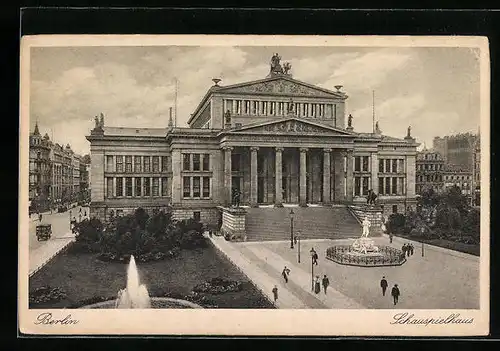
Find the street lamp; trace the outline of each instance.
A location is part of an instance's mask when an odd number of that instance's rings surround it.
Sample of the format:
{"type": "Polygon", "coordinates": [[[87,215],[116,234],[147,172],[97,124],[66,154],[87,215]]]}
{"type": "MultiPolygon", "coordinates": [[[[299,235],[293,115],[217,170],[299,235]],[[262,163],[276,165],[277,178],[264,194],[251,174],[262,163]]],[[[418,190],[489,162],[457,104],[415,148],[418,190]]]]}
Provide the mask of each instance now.
{"type": "Polygon", "coordinates": [[[311,260],[311,283],[312,291],[314,291],[314,256],[315,252],[313,248],[310,250],[311,260]]]}
{"type": "Polygon", "coordinates": [[[300,243],[301,235],[300,231],[298,231],[295,237],[295,243],[299,244],[298,245],[298,251],[297,249],[298,255],[298,263],[300,263],[300,243]]]}
{"type": "Polygon", "coordinates": [[[291,244],[290,248],[292,249],[294,248],[293,241],[293,224],[294,214],[293,209],[291,209],[290,214],[290,246],[291,244]]]}

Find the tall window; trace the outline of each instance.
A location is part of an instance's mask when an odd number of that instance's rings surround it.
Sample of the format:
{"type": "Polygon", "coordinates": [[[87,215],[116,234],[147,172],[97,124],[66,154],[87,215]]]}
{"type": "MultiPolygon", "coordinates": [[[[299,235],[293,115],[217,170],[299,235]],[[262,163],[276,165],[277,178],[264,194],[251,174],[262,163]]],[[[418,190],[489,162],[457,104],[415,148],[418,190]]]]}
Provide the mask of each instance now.
{"type": "Polygon", "coordinates": [[[276,113],[276,102],[270,102],[270,115],[275,115],[276,113]]]}
{"type": "Polygon", "coordinates": [[[159,156],[153,156],[152,159],[153,168],[153,172],[158,173],[160,171],[159,162],[159,156]]]}
{"type": "Polygon", "coordinates": [[[355,163],[354,164],[354,171],[361,171],[361,157],[357,156],[354,159],[355,163]]]}
{"type": "Polygon", "coordinates": [[[168,196],[168,179],[167,177],[163,177],[162,179],[161,186],[161,196],[165,197],[168,196]]]}
{"type": "Polygon", "coordinates": [[[199,198],[201,193],[200,184],[200,177],[193,177],[193,197],[198,198],[199,198]]]}
{"type": "Polygon", "coordinates": [[[144,169],[142,170],[146,173],[152,172],[151,171],[150,160],[150,156],[144,156],[143,159],[144,169]]]}
{"type": "Polygon", "coordinates": [[[200,154],[193,154],[193,171],[199,171],[200,169],[200,154]]]}
{"type": "Polygon", "coordinates": [[[106,171],[109,172],[113,172],[113,156],[106,156],[106,171]]]}
{"type": "Polygon", "coordinates": [[[394,177],[392,179],[392,194],[395,195],[397,194],[397,179],[398,178],[394,177]]]}
{"type": "Polygon", "coordinates": [[[354,187],[354,195],[356,196],[360,196],[361,184],[361,177],[355,177],[354,180],[355,180],[354,187]]]}
{"type": "Polygon", "coordinates": [[[159,196],[159,178],[155,177],[154,179],[153,177],[153,183],[152,188],[153,192],[152,195],[155,196],[159,196]]]}
{"type": "Polygon", "coordinates": [[[368,193],[369,181],[369,177],[363,177],[362,192],[363,195],[367,195],[368,193]]]}
{"type": "Polygon", "coordinates": [[[144,196],[150,196],[151,193],[151,189],[150,178],[146,177],[145,179],[144,177],[144,196]]]}
{"type": "Polygon", "coordinates": [[[107,178],[107,196],[108,198],[112,198],[113,196],[113,178],[107,178]]]}
{"type": "Polygon", "coordinates": [[[405,194],[404,183],[404,179],[405,179],[404,177],[400,177],[399,180],[398,185],[399,183],[398,190],[398,194],[403,195],[405,194]]]}
{"type": "Polygon", "coordinates": [[[134,172],[141,172],[141,156],[135,156],[134,159],[134,172]]]}
{"type": "Polygon", "coordinates": [[[203,157],[203,171],[209,171],[210,167],[210,155],[208,154],[204,154],[203,157]]]}
{"type": "Polygon", "coordinates": [[[123,172],[123,156],[116,156],[116,172],[123,172]]]}
{"type": "Polygon", "coordinates": [[[190,196],[190,177],[183,177],[183,197],[185,198],[189,198],[190,196]]]}
{"type": "Polygon", "coordinates": [[[116,196],[119,197],[123,196],[123,178],[119,177],[120,178],[116,178],[116,196]]]}
{"type": "Polygon", "coordinates": [[[242,113],[242,102],[241,100],[237,100],[236,103],[236,113],[241,115],[242,113]]]}
{"type": "Polygon", "coordinates": [[[391,171],[390,168],[391,164],[391,160],[390,159],[386,159],[388,160],[385,160],[386,164],[385,172],[388,173],[392,172],[391,171]]]}
{"type": "Polygon", "coordinates": [[[255,101],[251,101],[251,113],[252,115],[256,115],[257,113],[257,102],[255,101]]]}
{"type": "Polygon", "coordinates": [[[139,178],[135,178],[135,196],[139,196],[138,197],[142,196],[142,189],[141,178],[137,177],[139,178]]]}
{"type": "Polygon", "coordinates": [[[185,171],[189,171],[190,169],[190,154],[183,154],[183,170],[185,171]]]}
{"type": "Polygon", "coordinates": [[[369,170],[369,157],[367,156],[363,156],[362,159],[362,169],[365,173],[366,172],[369,170]]]}
{"type": "Polygon", "coordinates": [[[127,173],[131,173],[132,171],[132,156],[125,156],[125,170],[127,173]]]}
{"type": "Polygon", "coordinates": [[[385,160],[381,159],[379,161],[379,172],[382,173],[384,172],[384,161],[385,160]]]}
{"type": "Polygon", "coordinates": [[[244,102],[244,113],[246,114],[250,114],[250,101],[246,100],[244,102]]]}
{"type": "Polygon", "coordinates": [[[128,196],[132,196],[132,179],[131,177],[127,177],[126,179],[125,177],[125,182],[126,194],[124,195],[128,196]]]}
{"type": "Polygon", "coordinates": [[[379,193],[383,195],[384,193],[385,195],[384,186],[384,178],[381,177],[378,179],[379,183],[379,193]]]}
{"type": "Polygon", "coordinates": [[[203,177],[203,197],[205,198],[209,198],[210,196],[210,178],[208,177],[203,177]]]}
{"type": "Polygon", "coordinates": [[[267,110],[268,104],[265,100],[264,102],[261,102],[261,109],[260,114],[263,115],[267,115],[267,110]]]}
{"type": "Polygon", "coordinates": [[[393,173],[397,173],[397,159],[393,159],[392,162],[392,171],[393,173]]]}
{"type": "Polygon", "coordinates": [[[162,165],[161,169],[162,167],[162,172],[167,172],[168,170],[168,157],[166,156],[162,156],[162,165]]]}
{"type": "Polygon", "coordinates": [[[386,177],[385,180],[385,193],[386,195],[390,195],[390,189],[391,181],[390,183],[391,178],[390,177],[386,177]]]}

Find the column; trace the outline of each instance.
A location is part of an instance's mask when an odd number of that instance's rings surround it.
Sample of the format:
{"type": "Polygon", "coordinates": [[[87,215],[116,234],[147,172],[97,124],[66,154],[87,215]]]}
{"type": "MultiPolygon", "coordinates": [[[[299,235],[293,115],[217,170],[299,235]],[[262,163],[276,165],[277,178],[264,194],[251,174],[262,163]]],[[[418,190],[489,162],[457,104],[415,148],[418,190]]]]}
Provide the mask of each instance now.
{"type": "Polygon", "coordinates": [[[223,148],[224,152],[224,187],[225,195],[224,197],[226,206],[230,206],[232,202],[231,195],[232,197],[232,172],[231,157],[231,153],[233,149],[233,147],[225,147],[223,148]]]}
{"type": "Polygon", "coordinates": [[[253,207],[257,207],[258,178],[257,167],[257,159],[259,147],[252,147],[250,148],[251,154],[251,161],[250,170],[251,174],[250,185],[250,205],[253,207]]]}
{"type": "Polygon", "coordinates": [[[135,192],[136,194],[135,189],[135,177],[132,177],[132,197],[135,197],[135,192]]]}
{"type": "Polygon", "coordinates": [[[331,167],[330,163],[331,149],[324,149],[323,152],[323,197],[322,201],[325,205],[330,203],[331,185],[330,183],[331,177],[330,173],[331,167]]]}
{"type": "Polygon", "coordinates": [[[275,152],[275,207],[283,207],[282,201],[283,203],[282,180],[282,152],[285,150],[281,147],[276,147],[275,152]]]}
{"type": "Polygon", "coordinates": [[[307,165],[307,153],[308,149],[306,148],[300,148],[300,170],[299,168],[300,174],[299,196],[299,205],[303,207],[307,206],[306,199],[306,189],[307,191],[306,183],[307,179],[306,175],[307,165]]]}
{"type": "Polygon", "coordinates": [[[376,152],[372,152],[374,153],[371,153],[371,189],[372,189],[374,193],[378,195],[379,191],[378,174],[378,155],[376,152]]]}
{"type": "MultiPolygon", "coordinates": [[[[149,177],[149,182],[150,194],[149,194],[152,199],[153,195],[153,177],[149,177]]],[[[192,185],[192,182],[191,183],[192,185]]]]}
{"type": "Polygon", "coordinates": [[[346,181],[346,199],[348,202],[352,202],[353,198],[353,149],[349,149],[348,151],[347,149],[347,165],[346,170],[347,168],[346,181]]]}

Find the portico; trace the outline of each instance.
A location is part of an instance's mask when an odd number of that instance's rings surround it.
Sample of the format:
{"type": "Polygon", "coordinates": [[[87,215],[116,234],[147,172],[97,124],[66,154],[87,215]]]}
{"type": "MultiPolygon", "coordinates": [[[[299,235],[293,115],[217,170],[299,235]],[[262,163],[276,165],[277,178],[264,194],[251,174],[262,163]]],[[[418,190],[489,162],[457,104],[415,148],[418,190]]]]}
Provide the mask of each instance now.
{"type": "Polygon", "coordinates": [[[226,192],[225,204],[230,204],[235,190],[240,192],[240,203],[254,207],[265,204],[281,207],[285,204],[298,204],[303,207],[309,204],[328,204],[339,202],[350,201],[345,184],[352,183],[352,172],[346,172],[348,162],[352,165],[353,136],[346,132],[314,124],[294,118],[289,118],[284,120],[261,124],[221,133],[221,147],[223,154],[225,187],[232,190],[226,192]],[[318,137],[318,129],[322,135],[318,137]]]}

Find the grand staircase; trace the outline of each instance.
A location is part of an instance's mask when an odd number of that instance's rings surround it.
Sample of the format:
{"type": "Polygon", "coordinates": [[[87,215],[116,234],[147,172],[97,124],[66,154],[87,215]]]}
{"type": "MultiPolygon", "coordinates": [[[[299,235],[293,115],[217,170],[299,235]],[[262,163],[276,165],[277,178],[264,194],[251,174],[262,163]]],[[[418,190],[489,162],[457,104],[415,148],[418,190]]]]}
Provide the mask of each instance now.
{"type": "MultiPolygon", "coordinates": [[[[335,207],[293,207],[294,217],[293,221],[294,232],[300,231],[301,238],[306,239],[331,239],[352,238],[359,237],[362,231],[359,223],[344,205],[335,207]]],[[[245,230],[248,241],[290,240],[290,212],[291,208],[268,208],[247,208],[245,230]]]]}

